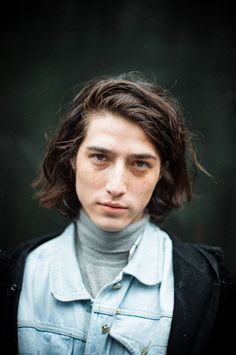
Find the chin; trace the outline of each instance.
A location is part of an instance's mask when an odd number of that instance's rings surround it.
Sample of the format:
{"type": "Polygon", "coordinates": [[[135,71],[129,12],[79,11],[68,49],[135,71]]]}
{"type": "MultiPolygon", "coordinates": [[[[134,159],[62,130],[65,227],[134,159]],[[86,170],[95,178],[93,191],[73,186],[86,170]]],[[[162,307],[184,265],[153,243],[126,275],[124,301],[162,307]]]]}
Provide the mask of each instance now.
{"type": "Polygon", "coordinates": [[[126,227],[122,227],[108,226],[104,226],[106,227],[102,227],[100,228],[107,232],[119,232],[125,228],[126,227]]]}
{"type": "Polygon", "coordinates": [[[121,225],[123,226],[118,225],[104,224],[100,224],[102,225],[97,225],[99,228],[105,231],[110,232],[118,232],[122,230],[127,226],[125,225],[126,226],[121,225]]]}
{"type": "Polygon", "coordinates": [[[110,221],[105,220],[105,221],[98,220],[93,222],[101,229],[108,232],[118,232],[126,228],[129,223],[128,222],[120,221],[116,220],[110,221]]]}

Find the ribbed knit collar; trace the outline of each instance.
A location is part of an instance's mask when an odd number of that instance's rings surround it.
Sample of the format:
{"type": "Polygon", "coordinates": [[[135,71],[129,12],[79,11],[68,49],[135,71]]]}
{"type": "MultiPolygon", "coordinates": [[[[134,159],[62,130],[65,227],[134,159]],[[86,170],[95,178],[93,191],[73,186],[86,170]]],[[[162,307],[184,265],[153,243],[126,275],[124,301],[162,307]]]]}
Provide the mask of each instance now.
{"type": "Polygon", "coordinates": [[[135,223],[129,225],[124,229],[117,232],[113,232],[105,231],[101,229],[95,225],[87,214],[81,209],[79,216],[77,219],[78,234],[78,238],[80,243],[85,245],[90,248],[105,253],[118,253],[125,252],[129,251],[137,239],[144,231],[145,227],[149,220],[149,216],[147,214],[139,221],[135,223]]]}

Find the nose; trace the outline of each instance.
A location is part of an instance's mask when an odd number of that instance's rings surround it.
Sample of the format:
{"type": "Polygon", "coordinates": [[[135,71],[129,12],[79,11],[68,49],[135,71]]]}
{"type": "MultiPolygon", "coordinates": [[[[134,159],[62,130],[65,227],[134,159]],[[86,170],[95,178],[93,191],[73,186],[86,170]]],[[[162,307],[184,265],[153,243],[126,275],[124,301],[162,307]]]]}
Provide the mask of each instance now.
{"type": "Polygon", "coordinates": [[[114,168],[110,170],[110,174],[109,174],[106,186],[106,191],[111,195],[115,197],[117,197],[126,193],[126,182],[125,171],[124,167],[118,164],[116,165],[118,166],[114,166],[114,168]]]}

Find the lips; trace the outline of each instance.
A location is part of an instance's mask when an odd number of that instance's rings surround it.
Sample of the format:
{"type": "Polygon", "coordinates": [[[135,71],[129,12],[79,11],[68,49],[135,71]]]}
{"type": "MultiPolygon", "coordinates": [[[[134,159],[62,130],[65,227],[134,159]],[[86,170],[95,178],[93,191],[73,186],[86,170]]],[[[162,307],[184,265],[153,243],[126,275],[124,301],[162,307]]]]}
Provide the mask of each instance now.
{"type": "Polygon", "coordinates": [[[103,202],[98,204],[106,207],[109,207],[115,209],[127,209],[127,207],[122,204],[110,202],[103,202]]]}

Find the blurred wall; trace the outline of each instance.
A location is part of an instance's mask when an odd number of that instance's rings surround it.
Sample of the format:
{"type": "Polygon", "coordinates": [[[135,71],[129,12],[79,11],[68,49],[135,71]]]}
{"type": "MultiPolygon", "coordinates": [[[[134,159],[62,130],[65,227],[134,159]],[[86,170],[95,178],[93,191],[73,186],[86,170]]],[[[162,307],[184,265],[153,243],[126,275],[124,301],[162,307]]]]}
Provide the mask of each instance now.
{"type": "Polygon", "coordinates": [[[132,70],[137,70],[147,74],[154,74],[160,85],[170,89],[180,101],[191,130],[197,133],[198,137],[195,142],[200,160],[213,175],[213,180],[199,174],[196,187],[198,198],[183,210],[172,214],[163,226],[183,240],[219,245],[223,248],[227,264],[236,272],[235,210],[234,203],[236,196],[234,155],[235,157],[235,64],[236,50],[234,32],[233,7],[229,1],[220,4],[204,1],[193,2],[190,9],[189,2],[159,1],[136,1],[132,0],[115,2],[91,2],[67,0],[49,4],[43,3],[12,2],[2,11],[1,34],[1,129],[0,133],[1,179],[1,244],[3,248],[16,245],[20,241],[63,229],[69,221],[56,212],[42,209],[33,198],[33,191],[30,185],[36,175],[43,153],[46,140],[45,133],[53,131],[57,124],[60,109],[72,87],[98,75],[116,73],[132,70]]]}

